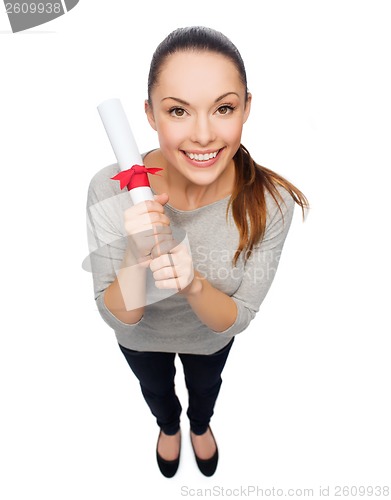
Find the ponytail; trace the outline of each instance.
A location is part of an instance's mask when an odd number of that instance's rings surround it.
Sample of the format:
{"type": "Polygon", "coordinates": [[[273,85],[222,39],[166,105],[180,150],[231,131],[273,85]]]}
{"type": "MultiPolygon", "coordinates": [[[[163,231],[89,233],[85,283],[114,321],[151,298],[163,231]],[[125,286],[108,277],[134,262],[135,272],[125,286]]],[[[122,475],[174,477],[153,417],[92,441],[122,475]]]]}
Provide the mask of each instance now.
{"type": "Polygon", "coordinates": [[[245,251],[246,261],[251,255],[254,246],[262,240],[265,234],[267,218],[266,191],[270,193],[280,210],[283,199],[278,189],[279,185],[287,190],[297,204],[301,207],[304,221],[305,215],[305,209],[310,207],[308,201],[302,192],[286,179],[271,170],[257,164],[244,146],[240,146],[234,157],[236,178],[235,187],[228,204],[227,213],[231,205],[234,220],[239,230],[239,245],[233,259],[234,267],[242,251],[245,251]]]}

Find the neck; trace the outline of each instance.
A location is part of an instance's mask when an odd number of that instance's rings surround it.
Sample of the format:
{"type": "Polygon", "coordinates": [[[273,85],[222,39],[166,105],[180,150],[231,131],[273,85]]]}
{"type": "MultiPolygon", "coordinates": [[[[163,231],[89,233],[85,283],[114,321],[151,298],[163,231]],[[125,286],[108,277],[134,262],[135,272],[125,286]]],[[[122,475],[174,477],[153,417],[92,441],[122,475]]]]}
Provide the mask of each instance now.
{"type": "Polygon", "coordinates": [[[165,169],[167,185],[174,196],[185,206],[190,210],[215,202],[231,194],[233,189],[235,177],[235,170],[233,160],[231,163],[212,184],[204,185],[199,185],[192,182],[173,167],[165,169]]]}

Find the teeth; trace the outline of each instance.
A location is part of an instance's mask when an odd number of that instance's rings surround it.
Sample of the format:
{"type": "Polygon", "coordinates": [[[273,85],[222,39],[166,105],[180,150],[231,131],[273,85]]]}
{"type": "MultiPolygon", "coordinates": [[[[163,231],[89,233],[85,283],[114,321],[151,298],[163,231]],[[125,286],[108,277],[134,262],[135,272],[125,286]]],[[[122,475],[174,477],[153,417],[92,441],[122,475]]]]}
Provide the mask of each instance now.
{"type": "Polygon", "coordinates": [[[185,152],[185,153],[189,158],[193,160],[194,159],[198,161],[206,161],[208,160],[216,157],[218,153],[218,151],[208,154],[196,154],[185,152]]]}

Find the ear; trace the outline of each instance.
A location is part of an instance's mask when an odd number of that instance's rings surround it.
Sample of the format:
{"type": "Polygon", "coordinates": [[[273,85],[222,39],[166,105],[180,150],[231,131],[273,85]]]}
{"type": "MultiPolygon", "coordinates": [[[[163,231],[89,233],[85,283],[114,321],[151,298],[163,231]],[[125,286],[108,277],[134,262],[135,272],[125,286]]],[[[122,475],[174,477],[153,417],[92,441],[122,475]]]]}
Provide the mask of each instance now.
{"type": "Polygon", "coordinates": [[[249,116],[251,107],[252,98],[252,94],[248,92],[247,99],[245,106],[243,121],[243,125],[246,122],[249,116]]]}
{"type": "Polygon", "coordinates": [[[145,112],[147,116],[148,121],[151,126],[155,131],[157,130],[155,121],[152,108],[148,100],[145,100],[144,106],[145,112]]]}

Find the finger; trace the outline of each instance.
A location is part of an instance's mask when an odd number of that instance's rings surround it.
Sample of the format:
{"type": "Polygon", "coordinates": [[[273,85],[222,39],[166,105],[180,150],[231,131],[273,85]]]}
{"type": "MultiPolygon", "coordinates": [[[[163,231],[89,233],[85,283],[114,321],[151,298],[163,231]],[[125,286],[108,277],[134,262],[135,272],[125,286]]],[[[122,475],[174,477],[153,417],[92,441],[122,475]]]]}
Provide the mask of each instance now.
{"type": "Polygon", "coordinates": [[[157,230],[155,230],[154,245],[152,249],[151,250],[151,255],[152,253],[154,258],[155,257],[164,254],[162,253],[166,253],[164,249],[170,247],[170,241],[172,241],[172,234],[167,232],[163,233],[158,232],[157,228],[153,228],[157,230]]]}
{"type": "Polygon", "coordinates": [[[169,253],[161,256],[156,259],[153,259],[150,264],[150,268],[153,273],[153,275],[155,282],[165,282],[159,286],[157,288],[176,288],[177,290],[181,290],[180,282],[178,275],[178,269],[175,264],[174,260],[174,256],[169,253]]]}
{"type": "Polygon", "coordinates": [[[173,266],[167,266],[159,269],[153,272],[153,277],[155,281],[159,281],[173,279],[178,278],[177,269],[173,266]]]}
{"type": "MultiPolygon", "coordinates": [[[[172,235],[169,227],[163,226],[158,229],[155,227],[148,230],[139,232],[132,234],[128,234],[127,238],[128,242],[128,247],[132,254],[136,256],[149,255],[151,254],[153,248],[159,248],[162,242],[168,240],[172,240],[172,235]]],[[[156,255],[154,252],[154,258],[156,255]]]]}
{"type": "Polygon", "coordinates": [[[144,200],[132,206],[126,210],[125,209],[125,214],[127,213],[141,215],[146,213],[150,211],[154,211],[163,213],[164,209],[164,208],[158,201],[152,200],[144,200]]]}
{"type": "Polygon", "coordinates": [[[172,232],[170,227],[166,225],[162,224],[160,225],[158,224],[144,230],[134,234],[136,237],[138,233],[141,236],[148,237],[152,237],[159,236],[166,237],[171,236],[171,240],[172,238],[172,232]]]}
{"type": "MultiPolygon", "coordinates": [[[[149,212],[139,216],[136,220],[138,224],[147,226],[160,225],[169,225],[171,221],[170,220],[164,213],[154,212],[149,212]]],[[[136,219],[131,219],[134,220],[136,219]]]]}
{"type": "Polygon", "coordinates": [[[164,254],[163,254],[158,257],[152,259],[150,266],[151,271],[154,272],[159,270],[165,267],[170,267],[175,264],[174,263],[169,256],[170,254],[166,253],[164,254]]]}
{"type": "Polygon", "coordinates": [[[177,245],[176,241],[172,238],[172,234],[171,233],[169,234],[164,234],[160,239],[159,244],[157,244],[152,248],[151,253],[152,258],[156,258],[164,254],[168,254],[171,250],[171,249],[177,245]]]}
{"type": "Polygon", "coordinates": [[[164,214],[159,214],[155,212],[138,216],[137,220],[133,217],[134,218],[125,218],[124,223],[125,230],[129,234],[135,234],[144,231],[153,230],[154,226],[168,227],[170,224],[170,219],[164,214]]]}
{"type": "Polygon", "coordinates": [[[168,202],[169,198],[168,194],[166,193],[162,193],[158,195],[154,195],[154,200],[158,201],[162,206],[166,204],[168,202]]]}
{"type": "Polygon", "coordinates": [[[157,257],[164,252],[159,253],[159,249],[164,247],[166,241],[171,241],[172,237],[171,233],[165,234],[159,233],[155,234],[152,229],[147,235],[146,232],[139,233],[132,235],[128,235],[128,244],[134,249],[139,249],[141,254],[150,255],[153,251],[153,258],[157,257]]]}

